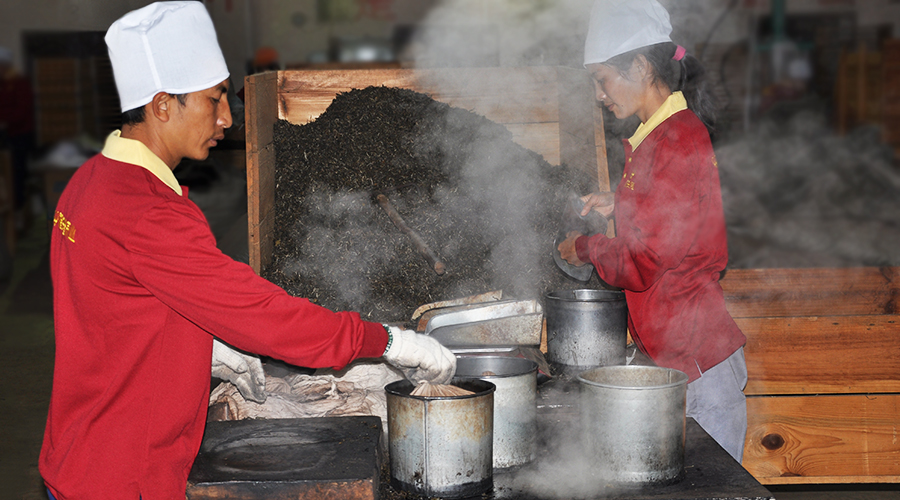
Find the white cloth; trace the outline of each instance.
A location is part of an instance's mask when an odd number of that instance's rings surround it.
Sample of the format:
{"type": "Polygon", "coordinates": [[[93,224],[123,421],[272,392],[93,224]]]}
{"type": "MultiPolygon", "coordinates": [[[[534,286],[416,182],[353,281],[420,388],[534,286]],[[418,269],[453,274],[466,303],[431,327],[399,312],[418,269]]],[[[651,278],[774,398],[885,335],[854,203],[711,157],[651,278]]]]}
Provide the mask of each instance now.
{"type": "Polygon", "coordinates": [[[612,57],[646,46],[671,41],[672,28],[668,12],[657,0],[596,0],[592,8],[584,53],[584,65],[607,62],[612,57]]]}
{"type": "Polygon", "coordinates": [[[210,405],[223,404],[227,407],[227,419],[252,419],[304,418],[338,416],[373,415],[382,418],[383,430],[387,438],[387,402],[384,386],[404,378],[399,370],[385,363],[368,359],[357,359],[341,370],[319,369],[312,375],[291,374],[283,378],[270,376],[265,377],[266,402],[260,404],[247,400],[234,384],[222,383],[210,393],[210,405]]]}
{"type": "Polygon", "coordinates": [[[123,112],[146,105],[159,92],[182,94],[208,89],[228,78],[229,72],[217,40],[216,33],[210,16],[202,2],[190,1],[157,2],[130,12],[112,24],[105,37],[123,112]]]}

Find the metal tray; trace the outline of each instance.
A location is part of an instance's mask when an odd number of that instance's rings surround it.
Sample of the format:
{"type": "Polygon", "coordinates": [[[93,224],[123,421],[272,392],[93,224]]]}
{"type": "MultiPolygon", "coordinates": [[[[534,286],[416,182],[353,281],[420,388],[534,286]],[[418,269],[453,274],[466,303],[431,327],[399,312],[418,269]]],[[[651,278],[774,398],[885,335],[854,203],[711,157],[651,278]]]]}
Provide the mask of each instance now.
{"type": "Polygon", "coordinates": [[[515,345],[540,345],[543,313],[540,303],[534,300],[508,300],[495,302],[483,306],[434,315],[428,322],[424,333],[433,337],[448,347],[504,346],[515,345]]]}

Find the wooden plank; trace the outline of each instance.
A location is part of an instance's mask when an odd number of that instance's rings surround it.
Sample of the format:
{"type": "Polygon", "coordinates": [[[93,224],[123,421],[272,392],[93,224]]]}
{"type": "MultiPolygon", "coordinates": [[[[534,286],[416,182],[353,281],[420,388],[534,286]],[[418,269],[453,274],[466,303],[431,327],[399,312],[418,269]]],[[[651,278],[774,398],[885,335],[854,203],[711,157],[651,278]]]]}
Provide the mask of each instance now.
{"type": "Polygon", "coordinates": [[[274,179],[275,157],[273,134],[273,127],[277,117],[277,73],[269,72],[245,77],[245,112],[248,196],[248,229],[249,263],[257,274],[269,263],[272,255],[274,227],[274,200],[275,192],[274,179]]]}
{"type": "Polygon", "coordinates": [[[587,71],[567,68],[558,68],[557,99],[559,103],[559,130],[558,135],[560,158],[560,163],[579,169],[587,173],[593,177],[598,175],[597,151],[595,141],[593,105],[593,89],[587,71]]]}
{"type": "Polygon", "coordinates": [[[480,69],[430,70],[390,69],[368,70],[294,71],[280,73],[279,92],[279,118],[298,124],[308,123],[324,112],[338,93],[373,86],[384,86],[409,89],[426,94],[439,101],[478,113],[498,123],[525,123],[558,122],[559,116],[556,100],[555,82],[556,74],[554,68],[478,68],[480,69]]]}
{"type": "Polygon", "coordinates": [[[897,347],[900,342],[900,315],[880,315],[876,316],[832,316],[785,318],[740,318],[735,321],[748,338],[745,350],[749,379],[744,394],[751,395],[795,394],[900,392],[900,351],[897,347]]]}
{"type": "Polygon", "coordinates": [[[900,314],[900,267],[863,267],[859,268],[751,269],[729,269],[721,282],[729,312],[734,318],[844,315],[889,314],[900,314]]]}
{"type": "Polygon", "coordinates": [[[546,161],[553,165],[558,165],[560,162],[560,140],[557,123],[541,123],[513,124],[505,124],[512,134],[512,140],[516,143],[543,156],[546,161]]]}
{"type": "MultiPolygon", "coordinates": [[[[492,99],[490,95],[486,97],[474,96],[449,96],[438,93],[427,93],[434,99],[455,107],[471,111],[502,124],[513,123],[529,123],[556,122],[558,118],[555,107],[551,107],[544,94],[533,93],[529,95],[533,98],[526,106],[517,106],[510,98],[492,99]]],[[[338,92],[331,93],[319,92],[313,94],[283,93],[279,95],[279,117],[295,124],[301,125],[311,122],[327,109],[338,92]]],[[[416,91],[422,92],[414,87],[401,87],[397,85],[387,85],[398,88],[409,88],[416,91]]],[[[362,86],[343,89],[339,92],[349,91],[353,88],[367,88],[362,86]]]]}
{"type": "Polygon", "coordinates": [[[748,431],[742,465],[763,484],[886,482],[900,482],[900,441],[896,438],[900,423],[900,394],[876,395],[775,397],[748,397],[748,431]]]}

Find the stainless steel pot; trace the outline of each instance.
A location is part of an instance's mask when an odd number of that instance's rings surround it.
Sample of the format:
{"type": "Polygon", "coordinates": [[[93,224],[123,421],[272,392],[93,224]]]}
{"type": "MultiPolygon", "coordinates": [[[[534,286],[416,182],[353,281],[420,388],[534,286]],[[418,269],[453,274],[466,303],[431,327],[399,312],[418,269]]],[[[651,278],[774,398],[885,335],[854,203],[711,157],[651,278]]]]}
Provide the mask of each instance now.
{"type": "Polygon", "coordinates": [[[494,398],[493,453],[493,468],[507,468],[522,465],[533,460],[535,452],[537,363],[528,359],[506,356],[458,356],[456,376],[460,379],[479,379],[493,383],[496,387],[494,398]]]}
{"type": "Polygon", "coordinates": [[[683,477],[685,430],[685,405],[688,376],[680,371],[661,367],[639,366],[610,366],[597,368],[581,373],[577,378],[580,383],[582,396],[580,404],[583,443],[587,457],[595,463],[598,477],[610,483],[639,485],[652,484],[666,484],[676,482],[683,477]]]}
{"type": "Polygon", "coordinates": [[[454,385],[474,392],[474,395],[450,397],[421,397],[409,395],[414,387],[409,381],[403,380],[386,385],[391,481],[393,488],[429,497],[459,498],[479,495],[493,487],[492,462],[493,408],[495,387],[492,383],[481,380],[466,380],[454,379],[454,385]]]}
{"type": "Polygon", "coordinates": [[[547,324],[547,358],[548,362],[578,371],[598,366],[621,365],[625,364],[625,351],[627,336],[627,311],[624,293],[619,291],[582,289],[549,292],[546,296],[544,308],[547,324]]]}

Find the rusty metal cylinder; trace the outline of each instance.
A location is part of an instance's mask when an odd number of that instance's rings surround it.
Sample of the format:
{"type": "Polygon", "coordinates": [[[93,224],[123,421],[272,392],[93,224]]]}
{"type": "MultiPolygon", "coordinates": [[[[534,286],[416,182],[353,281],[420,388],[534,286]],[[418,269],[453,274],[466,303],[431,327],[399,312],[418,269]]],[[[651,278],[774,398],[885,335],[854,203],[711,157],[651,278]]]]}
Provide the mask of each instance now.
{"type": "Polygon", "coordinates": [[[612,484],[640,485],[669,484],[682,479],[684,471],[685,418],[686,389],[688,377],[684,372],[668,368],[645,366],[607,366],[586,371],[577,376],[581,390],[580,406],[582,430],[582,441],[588,458],[594,465],[597,476],[612,484]]]}
{"type": "Polygon", "coordinates": [[[413,385],[406,379],[386,385],[391,481],[391,485],[396,489],[428,497],[459,498],[478,496],[493,487],[492,458],[494,384],[481,380],[454,379],[453,385],[472,391],[473,395],[446,397],[428,397],[412,396],[413,385]]]}
{"type": "Polygon", "coordinates": [[[533,460],[535,454],[537,407],[537,363],[531,360],[508,356],[458,356],[456,377],[464,379],[480,379],[493,383],[496,387],[494,398],[493,459],[493,467],[500,469],[523,465],[533,460]]]}

